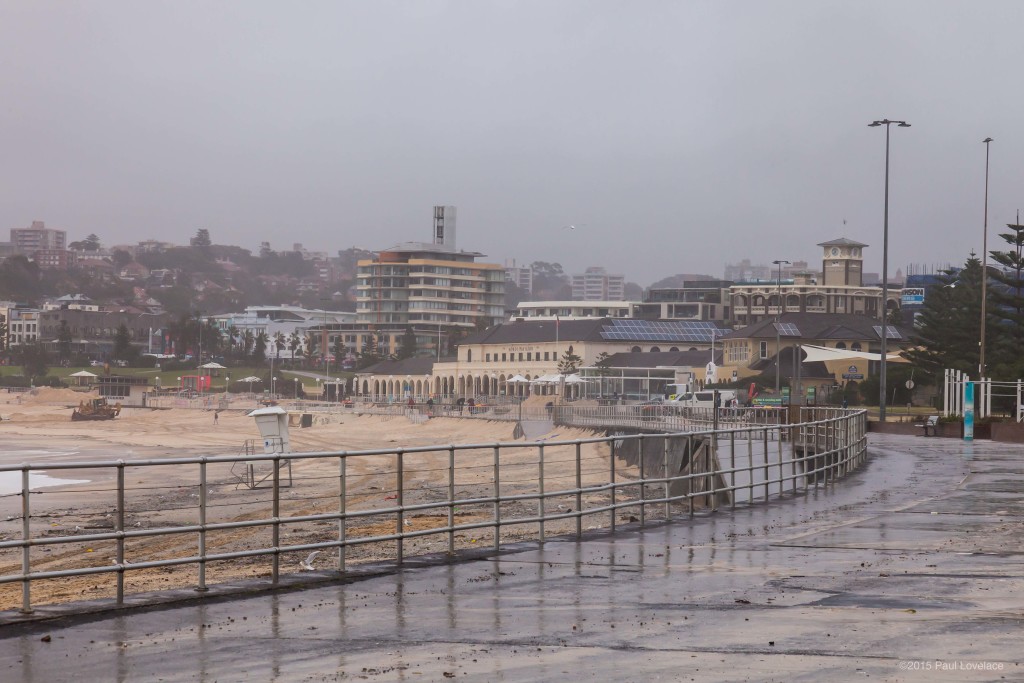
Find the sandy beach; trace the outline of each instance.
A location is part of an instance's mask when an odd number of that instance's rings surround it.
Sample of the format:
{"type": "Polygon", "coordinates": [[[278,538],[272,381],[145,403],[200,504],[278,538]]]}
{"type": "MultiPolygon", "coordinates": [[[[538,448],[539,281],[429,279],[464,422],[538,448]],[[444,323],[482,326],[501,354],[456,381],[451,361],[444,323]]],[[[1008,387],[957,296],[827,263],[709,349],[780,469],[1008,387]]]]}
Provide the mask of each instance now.
{"type": "MultiPolygon", "coordinates": [[[[189,455],[239,455],[245,441],[261,437],[253,419],[245,415],[254,402],[241,402],[214,418],[213,410],[127,408],[113,421],[71,422],[72,408],[89,395],[69,390],[39,389],[27,394],[0,394],[0,464],[165,459],[189,455]]],[[[484,444],[513,441],[514,423],[472,419],[434,418],[425,421],[337,412],[317,417],[311,428],[290,428],[293,452],[351,451],[450,444],[484,444]]],[[[67,536],[111,532],[116,511],[115,468],[55,470],[32,476],[31,520],[33,536],[67,536]]],[[[125,528],[181,527],[197,521],[197,466],[126,467],[125,528]]],[[[282,514],[316,514],[338,508],[338,458],[296,460],[291,471],[291,484],[282,494],[282,514]]],[[[269,501],[267,488],[240,485],[237,469],[211,465],[208,523],[267,517],[269,501]]],[[[381,455],[348,460],[348,510],[384,507],[394,495],[394,456],[381,455]]],[[[110,564],[116,550],[113,540],[32,548],[33,572],[110,564]]],[[[406,456],[405,486],[416,490],[414,503],[444,500],[447,488],[448,450],[406,456]]],[[[113,574],[45,580],[33,584],[33,602],[39,604],[111,596],[114,585],[113,574]]],[[[195,554],[195,533],[132,540],[126,544],[126,558],[134,562],[195,554]]],[[[492,448],[459,452],[458,495],[486,495],[491,488],[492,448]]],[[[128,593],[194,585],[195,566],[138,570],[125,573],[128,593]]],[[[17,540],[21,533],[20,472],[0,476],[0,540],[17,540]]],[[[532,486],[537,476],[535,447],[502,452],[502,493],[532,486]]],[[[268,529],[238,529],[207,534],[207,548],[214,553],[270,546],[268,529]]],[[[243,558],[209,564],[208,583],[270,575],[268,558],[243,558]]],[[[548,447],[544,472],[551,489],[572,486],[574,447],[548,447]]],[[[336,539],[337,521],[281,525],[289,545],[336,539]]],[[[607,479],[607,446],[584,445],[588,482],[607,479]]],[[[393,532],[394,516],[349,521],[349,538],[393,532]]],[[[349,563],[393,557],[394,543],[356,545],[348,550],[349,563]]],[[[406,541],[405,553],[437,552],[447,547],[444,533],[406,541]]],[[[448,522],[445,508],[408,516],[411,529],[439,527],[448,522]]],[[[16,608],[20,599],[20,583],[0,584],[0,610],[16,608]]],[[[20,571],[21,550],[0,550],[0,576],[20,571]]],[[[484,529],[456,536],[460,546],[492,542],[492,530],[484,529]]],[[[555,440],[593,437],[592,431],[559,429],[545,438],[555,440]]],[[[305,552],[282,555],[282,571],[296,571],[305,552]]],[[[487,518],[491,510],[459,509],[459,522],[487,518]]],[[[502,540],[531,535],[532,531],[513,526],[502,530],[502,540]]],[[[570,522],[551,524],[550,534],[568,530],[570,522]]],[[[329,569],[332,555],[326,551],[319,561],[329,569]]],[[[523,513],[537,509],[531,501],[523,513]]]]}

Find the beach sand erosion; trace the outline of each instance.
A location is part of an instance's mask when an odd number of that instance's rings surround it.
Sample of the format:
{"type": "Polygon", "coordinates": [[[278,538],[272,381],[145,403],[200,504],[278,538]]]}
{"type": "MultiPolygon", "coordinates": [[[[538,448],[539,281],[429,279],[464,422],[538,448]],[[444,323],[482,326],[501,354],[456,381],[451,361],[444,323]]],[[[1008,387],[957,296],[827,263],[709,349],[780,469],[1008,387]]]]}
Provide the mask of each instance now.
{"type": "MultiPolygon", "coordinates": [[[[239,454],[245,440],[259,439],[259,431],[244,409],[221,411],[215,424],[213,410],[183,409],[156,410],[127,408],[114,421],[72,422],[69,416],[84,394],[63,390],[40,389],[20,397],[0,393],[0,464],[157,460],[186,456],[239,454]]],[[[334,413],[317,419],[310,429],[290,428],[293,452],[351,451],[452,444],[488,444],[511,441],[514,423],[469,419],[437,418],[425,421],[334,413]]],[[[46,487],[33,488],[31,526],[33,537],[76,536],[112,532],[117,513],[116,468],[51,470],[48,475],[71,483],[37,480],[46,487]]],[[[125,530],[182,526],[198,523],[198,464],[154,467],[126,467],[125,530]]],[[[208,524],[270,517],[270,482],[251,489],[240,483],[248,474],[228,464],[208,466],[208,524]]],[[[292,463],[291,485],[281,491],[282,515],[318,514],[338,510],[338,458],[303,458],[292,463]]],[[[395,456],[382,455],[347,460],[348,511],[395,505],[395,456]]],[[[405,504],[442,501],[448,496],[448,450],[405,455],[405,504]]],[[[115,541],[95,541],[32,548],[33,572],[110,565],[117,559],[115,541]]],[[[110,597],[115,593],[114,573],[33,582],[33,604],[110,597]]],[[[493,489],[493,448],[458,451],[457,498],[487,496],[493,489]]],[[[125,558],[130,563],[197,554],[198,534],[187,533],[125,541],[125,558]]],[[[133,593],[196,585],[195,565],[126,571],[126,592],[133,593]]],[[[502,494],[532,490],[537,478],[537,448],[502,451],[502,494]]],[[[207,552],[229,552],[272,546],[270,528],[241,528],[207,533],[207,552]]],[[[207,568],[207,583],[270,576],[269,556],[211,562],[207,568]]],[[[574,485],[575,446],[546,447],[545,477],[549,491],[574,485]]],[[[337,520],[281,524],[281,543],[291,545],[337,539],[337,520]]],[[[0,495],[0,541],[21,538],[21,495],[0,495]]],[[[586,465],[584,483],[607,482],[608,446],[588,443],[581,448],[586,465]]],[[[351,519],[346,526],[349,538],[394,533],[394,515],[351,519]]],[[[394,557],[394,542],[350,546],[346,561],[356,563],[394,557]]],[[[405,529],[433,529],[447,524],[447,507],[407,514],[405,529]]],[[[405,552],[410,555],[447,549],[446,533],[406,540],[405,552]]],[[[458,547],[492,544],[493,530],[481,529],[455,534],[458,547]]],[[[21,549],[0,550],[0,575],[20,573],[21,549]]],[[[0,584],[0,611],[20,605],[21,584],[0,584]]],[[[455,510],[458,524],[491,518],[490,504],[455,510]]],[[[536,525],[503,528],[502,541],[535,536],[536,525]]],[[[295,572],[308,552],[283,553],[282,572],[295,572]]],[[[547,439],[565,440],[593,437],[592,431],[559,429],[547,439]]],[[[565,533],[576,527],[573,519],[548,523],[549,534],[565,533]]],[[[333,550],[319,556],[316,568],[330,569],[337,559],[333,550]]],[[[547,501],[553,512],[572,504],[572,497],[547,501]]],[[[536,501],[521,503],[520,516],[536,513],[536,501]]],[[[252,473],[257,480],[273,471],[265,465],[252,473]]]]}

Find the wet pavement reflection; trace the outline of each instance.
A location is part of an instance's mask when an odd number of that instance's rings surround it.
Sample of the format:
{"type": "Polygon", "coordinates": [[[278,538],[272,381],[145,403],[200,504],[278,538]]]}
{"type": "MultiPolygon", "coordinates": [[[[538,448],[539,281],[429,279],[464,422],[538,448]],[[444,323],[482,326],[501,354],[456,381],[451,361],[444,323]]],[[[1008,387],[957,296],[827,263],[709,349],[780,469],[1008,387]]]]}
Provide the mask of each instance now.
{"type": "MultiPolygon", "coordinates": [[[[1022,680],[1024,668],[1017,663],[1024,589],[1020,573],[1023,453],[1019,447],[975,441],[968,459],[960,441],[872,434],[869,463],[844,480],[778,501],[640,529],[635,524],[580,542],[558,539],[489,559],[406,569],[349,583],[46,623],[0,628],[0,679],[7,681],[63,681],[87,671],[90,680],[431,681],[457,679],[479,681],[596,680],[933,680],[936,671],[900,669],[900,660],[989,662],[1003,667],[986,678],[1022,680]]],[[[942,680],[976,680],[975,670],[945,671],[942,680]]]]}

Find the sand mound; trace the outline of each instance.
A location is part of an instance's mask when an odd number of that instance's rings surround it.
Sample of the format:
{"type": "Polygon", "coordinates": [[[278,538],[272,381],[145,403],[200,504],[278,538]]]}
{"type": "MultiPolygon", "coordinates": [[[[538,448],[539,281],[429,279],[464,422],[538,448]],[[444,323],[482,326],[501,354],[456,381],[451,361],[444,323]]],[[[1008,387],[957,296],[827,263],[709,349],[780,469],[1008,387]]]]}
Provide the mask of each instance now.
{"type": "Polygon", "coordinates": [[[31,390],[25,394],[21,394],[22,398],[22,404],[28,405],[51,404],[77,404],[83,400],[88,400],[99,396],[96,392],[80,392],[69,389],[60,388],[40,387],[31,390]]]}

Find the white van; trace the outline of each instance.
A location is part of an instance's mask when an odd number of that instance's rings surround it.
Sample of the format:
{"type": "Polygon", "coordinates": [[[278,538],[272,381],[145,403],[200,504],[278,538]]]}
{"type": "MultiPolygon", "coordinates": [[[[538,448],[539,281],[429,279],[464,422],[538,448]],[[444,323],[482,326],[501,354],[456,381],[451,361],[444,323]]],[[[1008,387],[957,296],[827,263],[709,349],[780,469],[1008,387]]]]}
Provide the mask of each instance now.
{"type": "MultiPolygon", "coordinates": [[[[691,393],[684,393],[676,395],[676,397],[669,402],[673,405],[684,407],[703,408],[714,408],[714,396],[715,392],[712,390],[701,390],[691,393]]],[[[737,398],[736,390],[719,390],[719,407],[729,407],[733,400],[737,398]]]]}

